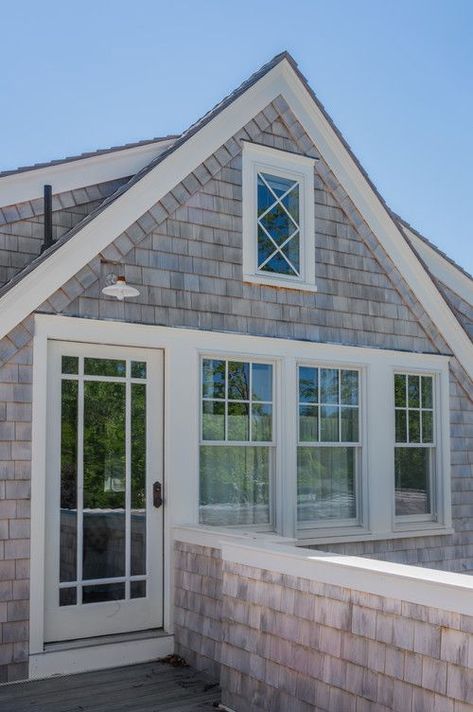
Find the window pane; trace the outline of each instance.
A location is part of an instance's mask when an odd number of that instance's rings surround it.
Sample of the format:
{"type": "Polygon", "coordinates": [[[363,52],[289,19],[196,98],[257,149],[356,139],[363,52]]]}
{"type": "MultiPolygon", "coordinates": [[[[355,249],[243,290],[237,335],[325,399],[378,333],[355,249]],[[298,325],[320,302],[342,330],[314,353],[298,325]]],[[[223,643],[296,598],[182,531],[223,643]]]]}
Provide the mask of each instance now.
{"type": "Polygon", "coordinates": [[[395,374],[395,407],[406,407],[406,381],[407,377],[403,374],[395,374]]]}
{"type": "Polygon", "coordinates": [[[318,374],[319,372],[317,368],[305,367],[299,367],[299,399],[301,403],[318,403],[318,374]]]}
{"type": "Polygon", "coordinates": [[[60,504],[61,509],[60,518],[60,582],[76,580],[77,536],[77,429],[78,407],[78,380],[62,380],[61,410],[61,481],[60,504]]]}
{"type": "Polygon", "coordinates": [[[422,411],[422,443],[433,443],[433,413],[430,411],[422,411]]]}
{"type": "Polygon", "coordinates": [[[239,441],[249,441],[249,403],[242,403],[228,402],[228,440],[239,441]]]}
{"type": "Polygon", "coordinates": [[[358,442],[359,438],[358,408],[354,407],[341,407],[341,429],[340,440],[343,442],[358,442]]]}
{"type": "Polygon", "coordinates": [[[202,440],[225,440],[225,403],[218,401],[203,401],[202,408],[203,408],[202,423],[202,440]]]}
{"type": "Polygon", "coordinates": [[[225,399],[225,361],[221,360],[215,360],[205,359],[202,366],[203,374],[203,397],[208,398],[225,399]]]}
{"type": "Polygon", "coordinates": [[[132,378],[146,378],[146,362],[131,361],[131,374],[132,378]]]}
{"type": "Polygon", "coordinates": [[[200,450],[200,520],[202,524],[217,525],[241,525],[266,524],[270,522],[270,447],[202,446],[200,450]]]}
{"type": "Polygon", "coordinates": [[[299,407],[299,438],[301,442],[315,442],[319,440],[318,427],[318,420],[319,410],[318,406],[309,406],[305,405],[299,407]]]}
{"type": "Polygon", "coordinates": [[[341,403],[347,405],[358,405],[358,385],[359,375],[357,371],[349,370],[341,370],[341,403]]]}
{"type": "Polygon", "coordinates": [[[259,223],[267,234],[269,234],[276,244],[276,245],[281,246],[294,232],[297,227],[294,222],[280,203],[276,203],[259,221],[259,223]]]}
{"type": "Polygon", "coordinates": [[[291,266],[283,256],[277,251],[272,258],[263,266],[260,268],[264,271],[281,274],[293,276],[298,276],[293,266],[291,266]]]}
{"type": "Polygon", "coordinates": [[[62,373],[67,374],[78,374],[78,358],[71,356],[62,356],[62,373]]]}
{"type": "Polygon", "coordinates": [[[252,363],[252,394],[253,400],[260,401],[272,401],[272,365],[266,364],[252,363]]]}
{"type": "Polygon", "coordinates": [[[283,253],[287,258],[295,270],[299,272],[300,267],[299,260],[299,256],[300,252],[299,245],[300,241],[299,236],[299,231],[286,243],[286,245],[281,248],[283,253]]]}
{"type": "Polygon", "coordinates": [[[232,400],[249,401],[249,363],[228,361],[228,399],[232,400]]]}
{"type": "Polygon", "coordinates": [[[288,211],[296,223],[299,224],[299,185],[295,184],[293,188],[281,201],[288,211]]]}
{"type": "Polygon", "coordinates": [[[356,517],[356,497],[355,493],[356,471],[356,448],[350,447],[298,447],[298,521],[337,519],[352,519],[356,517]]]}
{"type": "Polygon", "coordinates": [[[407,443],[407,410],[396,410],[395,413],[396,440],[396,442],[401,443],[407,443]]]}
{"type": "Polygon", "coordinates": [[[285,193],[292,188],[292,190],[297,189],[297,183],[293,180],[269,174],[262,173],[260,180],[263,179],[277,198],[281,198],[285,193]]]}
{"type": "Polygon", "coordinates": [[[431,455],[430,448],[401,448],[395,448],[395,477],[396,515],[428,514],[431,512],[430,493],[430,467],[431,455]]]}
{"type": "Polygon", "coordinates": [[[93,375],[113,377],[126,377],[126,360],[91,358],[84,358],[84,371],[85,375],[93,375]]]}
{"type": "Polygon", "coordinates": [[[323,442],[339,442],[339,408],[336,406],[320,406],[320,413],[321,420],[320,431],[320,440],[323,442]]]}
{"type": "Polygon", "coordinates": [[[339,402],[338,380],[339,376],[339,371],[336,369],[326,369],[322,368],[320,371],[320,402],[324,404],[337,403],[339,402]]]}
{"type": "Polygon", "coordinates": [[[275,196],[272,193],[260,175],[258,175],[258,217],[268,209],[276,200],[275,196]]]}
{"type": "Polygon", "coordinates": [[[252,441],[269,442],[272,440],[272,406],[268,404],[256,403],[252,403],[252,441]]]}
{"type": "Polygon", "coordinates": [[[410,408],[416,408],[420,407],[420,376],[408,375],[408,404],[410,408]]]}
{"type": "Polygon", "coordinates": [[[420,430],[420,411],[416,410],[408,410],[409,436],[409,443],[421,443],[420,430]]]}
{"type": "Polygon", "coordinates": [[[432,377],[428,376],[422,376],[422,408],[433,408],[433,381],[432,377]]]}

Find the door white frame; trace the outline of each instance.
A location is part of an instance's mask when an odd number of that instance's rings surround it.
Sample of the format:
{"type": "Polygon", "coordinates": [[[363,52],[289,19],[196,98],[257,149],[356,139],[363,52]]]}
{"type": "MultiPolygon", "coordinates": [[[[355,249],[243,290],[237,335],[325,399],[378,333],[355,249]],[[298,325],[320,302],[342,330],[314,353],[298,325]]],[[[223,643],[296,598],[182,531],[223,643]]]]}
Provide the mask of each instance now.
{"type": "MultiPolygon", "coordinates": [[[[162,524],[163,508],[157,509],[153,507],[151,481],[163,481],[162,465],[163,401],[162,383],[163,375],[162,350],[50,340],[48,351],[48,441],[46,489],[47,496],[46,509],[47,515],[46,532],[45,583],[45,637],[55,641],[114,634],[161,627],[162,611],[162,524]],[[58,479],[52,476],[60,472],[60,442],[61,384],[64,378],[75,380],[79,385],[79,403],[83,380],[101,380],[101,376],[68,375],[62,376],[61,355],[146,361],[147,365],[146,378],[135,382],[146,386],[146,449],[146,563],[147,593],[146,598],[127,599],[119,602],[112,601],[82,605],[80,600],[73,606],[60,606],[56,598],[59,585],[58,568],[60,539],[57,535],[60,521],[58,479]]],[[[131,377],[129,373],[120,380],[126,390],[126,418],[129,425],[131,418],[131,377]]],[[[78,508],[78,525],[79,552],[82,548],[81,504],[78,508]]],[[[126,434],[127,447],[127,468],[131,467],[130,431],[126,434]]],[[[82,558],[77,558],[77,578],[82,581],[82,558]]],[[[130,581],[130,571],[126,570],[122,577],[130,581]]],[[[78,491],[80,491],[80,466],[78,466],[78,491]]],[[[79,432],[84,428],[83,422],[79,422],[79,432]]],[[[79,404],[79,421],[81,420],[81,408],[79,404]]],[[[129,469],[126,477],[130,481],[129,469]]]]}
{"type": "MultiPolygon", "coordinates": [[[[103,321],[53,315],[35,315],[33,382],[32,511],[30,623],[30,653],[39,655],[44,649],[44,539],[46,454],[47,346],[48,339],[120,346],[162,349],[164,353],[164,518],[164,630],[171,634],[173,629],[171,600],[172,582],[172,525],[198,525],[199,452],[199,364],[202,353],[209,353],[267,358],[282,361],[280,373],[275,382],[277,403],[295,398],[296,368],[298,360],[312,360],[363,365],[368,371],[369,384],[367,429],[370,434],[383,426],[383,438],[370,439],[370,469],[384,473],[377,486],[370,490],[368,503],[369,531],[360,531],[359,538],[363,540],[448,533],[450,525],[450,470],[448,357],[444,356],[325,344],[188,329],[103,321]],[[401,367],[428,370],[438,373],[441,396],[440,415],[443,425],[441,456],[444,511],[443,521],[430,529],[402,533],[386,531],[386,514],[381,521],[376,521],[376,513],[385,499],[386,487],[392,487],[391,471],[387,467],[385,453],[390,444],[393,427],[389,417],[379,421],[378,406],[384,407],[386,403],[379,401],[387,395],[381,388],[391,383],[392,369],[401,367]]],[[[288,503],[294,496],[295,482],[289,481],[294,453],[291,446],[281,444],[279,456],[288,477],[275,484],[280,498],[288,503]]],[[[294,537],[293,506],[288,506],[282,516],[280,534],[294,537]]],[[[297,425],[287,413],[289,431],[295,434],[297,425]]],[[[317,541],[333,541],[333,535],[317,541]]],[[[219,541],[219,530],[215,529],[215,540],[219,541]]],[[[345,531],[339,535],[346,538],[345,531]]]]}

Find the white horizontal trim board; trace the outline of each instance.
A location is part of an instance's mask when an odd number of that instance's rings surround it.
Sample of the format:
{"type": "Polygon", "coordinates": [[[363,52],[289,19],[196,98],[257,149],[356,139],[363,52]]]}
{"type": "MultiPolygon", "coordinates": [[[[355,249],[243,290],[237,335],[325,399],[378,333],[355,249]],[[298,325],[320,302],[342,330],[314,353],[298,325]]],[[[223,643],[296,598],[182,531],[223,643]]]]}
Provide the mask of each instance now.
{"type": "Polygon", "coordinates": [[[29,678],[35,679],[104,669],[152,661],[170,654],[174,653],[174,635],[157,635],[147,638],[134,640],[97,644],[92,639],[90,645],[67,649],[51,650],[29,656],[29,678]]]}
{"type": "Polygon", "coordinates": [[[286,546],[280,546],[224,541],[222,545],[222,559],[226,561],[311,580],[326,584],[335,585],[389,598],[473,616],[473,578],[464,574],[451,573],[418,567],[351,556],[346,556],[286,546]]]}
{"type": "Polygon", "coordinates": [[[331,125],[317,105],[288,61],[284,59],[194,134],[184,143],[80,230],[58,250],[5,294],[0,300],[0,339],[34,310],[159,200],[279,95],[283,96],[319,151],[413,291],[471,378],[473,378],[473,345],[410,246],[331,125]]]}
{"type": "Polygon", "coordinates": [[[166,139],[161,141],[152,142],[146,145],[120,149],[97,155],[74,159],[53,165],[35,168],[4,176],[0,176],[0,206],[7,206],[43,197],[44,184],[52,184],[53,195],[72,190],[133,175],[147,165],[176,140],[166,139]]]}

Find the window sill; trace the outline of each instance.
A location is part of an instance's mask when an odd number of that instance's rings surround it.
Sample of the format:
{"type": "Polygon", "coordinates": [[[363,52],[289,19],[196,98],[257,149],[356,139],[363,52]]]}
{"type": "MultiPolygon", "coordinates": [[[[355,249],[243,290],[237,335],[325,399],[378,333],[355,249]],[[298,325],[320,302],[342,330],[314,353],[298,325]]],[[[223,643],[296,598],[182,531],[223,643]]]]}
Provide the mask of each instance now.
{"type": "Polygon", "coordinates": [[[301,291],[318,292],[317,287],[314,283],[292,281],[279,278],[266,277],[258,274],[243,274],[243,282],[257,285],[301,291]]]}
{"type": "Polygon", "coordinates": [[[418,527],[407,529],[396,529],[392,531],[380,532],[376,533],[358,529],[354,531],[336,535],[325,531],[314,537],[314,530],[307,532],[305,536],[301,536],[301,532],[298,532],[297,542],[297,546],[301,547],[326,544],[376,541],[423,537],[428,536],[442,536],[453,534],[455,530],[452,527],[438,526],[418,527]]]}

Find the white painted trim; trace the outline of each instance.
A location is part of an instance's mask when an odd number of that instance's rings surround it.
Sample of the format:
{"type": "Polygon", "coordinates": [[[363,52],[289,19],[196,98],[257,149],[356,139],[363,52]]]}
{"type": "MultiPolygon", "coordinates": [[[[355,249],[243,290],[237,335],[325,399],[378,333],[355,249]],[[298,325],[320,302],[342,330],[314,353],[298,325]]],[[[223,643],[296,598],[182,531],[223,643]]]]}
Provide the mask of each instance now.
{"type": "Polygon", "coordinates": [[[43,197],[44,184],[52,184],[53,194],[60,193],[100,183],[134,175],[141,169],[147,165],[177,139],[172,138],[154,142],[141,146],[126,148],[97,155],[87,156],[40,168],[34,168],[4,176],[0,176],[0,206],[7,206],[43,197]]]}
{"type": "Polygon", "coordinates": [[[473,378],[473,345],[406,241],[400,239],[400,231],[346,149],[338,136],[288,62],[283,60],[191,137],[186,142],[81,230],[0,299],[1,318],[0,339],[36,308],[154,204],[253,117],[279,95],[283,95],[336,176],[366,220],[469,375],[473,378]]]}
{"type": "Polygon", "coordinates": [[[469,616],[473,616],[473,577],[466,575],[377,560],[291,547],[283,545],[279,546],[226,541],[222,543],[222,559],[226,561],[276,572],[315,581],[319,583],[339,586],[389,598],[450,611],[469,616]]]}
{"type": "Polygon", "coordinates": [[[466,275],[445,258],[407,227],[402,225],[402,229],[405,233],[432,273],[437,278],[469,304],[473,306],[473,280],[466,275]]]}
{"type": "Polygon", "coordinates": [[[174,635],[157,635],[143,639],[87,645],[83,647],[73,647],[69,649],[51,650],[29,656],[29,678],[38,679],[61,675],[66,675],[154,661],[158,658],[174,653],[174,635]]]}
{"type": "Polygon", "coordinates": [[[314,167],[315,159],[305,156],[279,150],[245,141],[243,145],[242,167],[243,225],[243,280],[248,282],[292,289],[300,289],[313,292],[317,290],[315,283],[315,238],[314,215],[314,167]],[[258,247],[257,214],[257,175],[262,171],[299,181],[300,219],[299,229],[300,249],[300,263],[301,277],[278,275],[258,271],[257,251],[258,247]]]}

